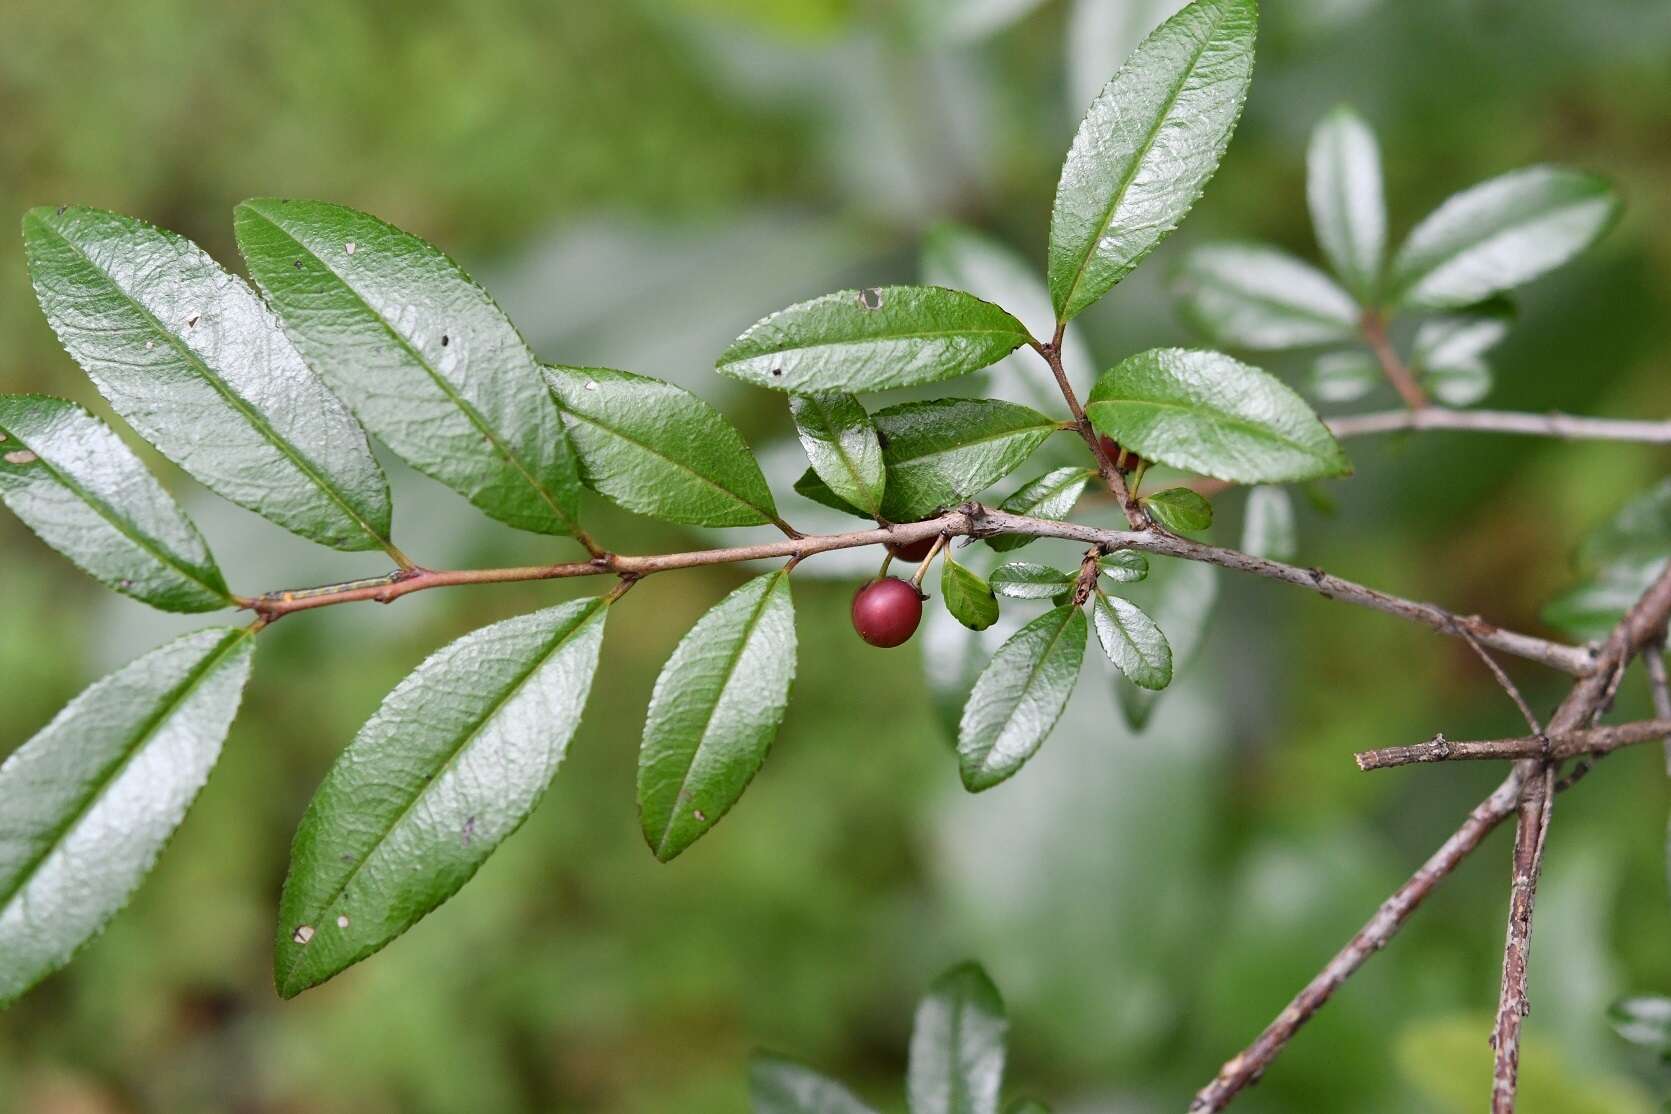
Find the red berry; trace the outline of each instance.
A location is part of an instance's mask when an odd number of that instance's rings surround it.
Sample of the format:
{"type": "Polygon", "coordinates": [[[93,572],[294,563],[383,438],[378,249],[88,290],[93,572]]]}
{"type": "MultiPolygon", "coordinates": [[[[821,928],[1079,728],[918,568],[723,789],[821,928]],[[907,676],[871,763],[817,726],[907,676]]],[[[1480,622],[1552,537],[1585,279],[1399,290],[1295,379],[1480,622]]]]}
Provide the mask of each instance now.
{"type": "Polygon", "coordinates": [[[902,580],[890,577],[873,581],[861,588],[854,598],[851,611],[854,627],[861,637],[872,645],[885,648],[898,646],[909,640],[917,628],[922,617],[922,598],[916,588],[902,580]]]}
{"type": "Polygon", "coordinates": [[[919,563],[927,558],[936,540],[936,536],[932,535],[915,542],[907,544],[893,543],[888,543],[886,547],[895,558],[904,562],[919,563]]]}
{"type": "Polygon", "coordinates": [[[1119,458],[1122,450],[1120,445],[1109,436],[1103,435],[1101,439],[1101,447],[1110,460],[1118,464],[1122,473],[1129,473],[1135,471],[1142,462],[1140,457],[1134,452],[1126,449],[1126,457],[1123,464],[1119,464],[1119,458]]]}

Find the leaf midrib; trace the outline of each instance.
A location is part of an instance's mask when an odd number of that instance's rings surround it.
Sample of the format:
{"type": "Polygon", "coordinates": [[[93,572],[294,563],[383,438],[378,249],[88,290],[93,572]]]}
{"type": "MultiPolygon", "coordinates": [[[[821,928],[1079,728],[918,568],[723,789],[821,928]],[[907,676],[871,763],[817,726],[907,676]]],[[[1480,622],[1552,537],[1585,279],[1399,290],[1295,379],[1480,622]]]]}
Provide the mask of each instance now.
{"type": "Polygon", "coordinates": [[[874,490],[860,470],[843,443],[842,431],[838,428],[822,398],[816,395],[807,395],[808,403],[817,408],[824,426],[832,435],[827,442],[852,480],[856,488],[867,497],[866,501],[874,505],[873,513],[879,511],[885,488],[885,462],[883,472],[882,483],[877,485],[874,490]]]}
{"type": "Polygon", "coordinates": [[[1047,421],[1027,426],[1010,428],[957,442],[942,448],[931,449],[915,456],[891,456],[884,448],[884,459],[887,466],[918,465],[934,459],[993,442],[1042,434],[1046,437],[1062,428],[1058,422],[1047,421]]]}
{"type": "MultiPolygon", "coordinates": [[[[678,803],[687,790],[692,773],[702,752],[719,705],[722,701],[737,666],[764,614],[767,605],[780,583],[775,578],[772,583],[766,585],[742,630],[733,650],[727,659],[717,693],[707,710],[701,731],[696,735],[696,745],[692,749],[678,788],[673,797],[662,832],[657,842],[656,854],[659,859],[665,852],[679,814],[678,803]]],[[[771,574],[780,579],[784,573],[771,574]]]]}
{"type": "Polygon", "coordinates": [[[1111,622],[1124,640],[1132,649],[1148,670],[1159,671],[1159,660],[1152,660],[1135,637],[1106,594],[1099,590],[1098,594],[1101,605],[1105,608],[1111,622]]]}
{"type": "Polygon", "coordinates": [[[1405,295],[1419,287],[1434,275],[1453,266],[1463,257],[1475,254],[1507,236],[1524,234],[1528,230],[1563,215],[1569,210],[1607,203],[1609,197],[1604,193],[1597,193],[1585,197],[1564,199],[1559,203],[1537,209],[1529,218],[1523,215],[1512,222],[1499,225],[1480,237],[1469,241],[1459,249],[1433,259],[1415,271],[1403,270],[1400,276],[1400,290],[1405,295]]]}
{"type": "Polygon", "coordinates": [[[173,569],[188,581],[196,584],[227,605],[234,602],[225,584],[217,586],[203,579],[198,571],[183,563],[147,535],[132,527],[105,502],[86,489],[75,479],[59,469],[56,465],[13,428],[7,427],[9,432],[31,451],[35,452],[38,462],[65,488],[80,499],[124,537],[167,567],[173,569]]]}
{"type": "Polygon", "coordinates": [[[1148,398],[1107,398],[1093,401],[1088,406],[1144,406],[1162,410],[1178,411],[1196,417],[1205,416],[1216,423],[1247,434],[1299,452],[1319,462],[1339,463],[1329,457],[1261,426],[1209,406],[1195,406],[1171,401],[1148,398]]]}
{"type": "Polygon", "coordinates": [[[1065,318],[1071,308],[1091,259],[1095,257],[1097,245],[1108,232],[1113,219],[1135,179],[1143,161],[1151,150],[1173,109],[1223,22],[1229,7],[1220,8],[1210,28],[1172,89],[1140,147],[1134,154],[1099,222],[1097,234],[1089,239],[1064,297],[1061,314],[1065,318]]]}
{"type": "Polygon", "coordinates": [[[723,495],[738,505],[762,515],[766,523],[776,518],[775,506],[769,509],[753,502],[736,492],[698,471],[693,467],[594,415],[576,409],[554,393],[554,397],[563,413],[570,415],[640,449],[670,465],[723,495]]]}
{"type": "Polygon", "coordinates": [[[335,886],[327,898],[303,913],[308,919],[303,923],[311,923],[343,895],[365,866],[437,783],[512,699],[521,693],[532,677],[561,650],[588,624],[605,604],[599,597],[577,618],[569,628],[553,640],[551,646],[515,675],[476,722],[463,734],[424,783],[358,859],[339,885],[335,886]]]}
{"type": "MultiPolygon", "coordinates": [[[[380,547],[387,548],[391,543],[352,506],[302,453],[277,431],[191,347],[150,309],[131,295],[109,270],[102,266],[77,243],[46,221],[37,220],[37,226],[49,232],[83,260],[133,309],[151,323],[154,329],[182,358],[199,369],[205,380],[240,415],[340,509],[380,547]]],[[[233,282],[242,281],[231,275],[233,282]]]]}
{"type": "Polygon", "coordinates": [[[163,696],[158,708],[138,726],[131,743],[92,788],[81,805],[51,833],[50,842],[18,873],[18,882],[7,891],[0,894],[0,909],[5,908],[26,888],[36,872],[61,846],[72,830],[94,810],[107,791],[114,785],[170,717],[191,698],[206,679],[241,641],[253,633],[247,629],[226,632],[218,649],[204,657],[181,682],[163,696]]]}
{"type": "Polygon", "coordinates": [[[318,262],[385,332],[430,378],[446,396],[556,515],[562,526],[571,531],[578,525],[566,512],[504,441],[498,432],[408,340],[390,324],[369,300],[317,251],[259,209],[246,205],[246,209],[318,262]]]}
{"type": "Polygon", "coordinates": [[[1022,705],[1031,691],[1045,664],[1060,641],[1077,608],[1070,605],[1065,608],[1062,620],[1052,634],[1049,642],[1040,653],[1029,671],[1028,676],[999,729],[992,738],[980,760],[980,769],[990,772],[989,760],[999,740],[1007,733],[1022,705]]]}

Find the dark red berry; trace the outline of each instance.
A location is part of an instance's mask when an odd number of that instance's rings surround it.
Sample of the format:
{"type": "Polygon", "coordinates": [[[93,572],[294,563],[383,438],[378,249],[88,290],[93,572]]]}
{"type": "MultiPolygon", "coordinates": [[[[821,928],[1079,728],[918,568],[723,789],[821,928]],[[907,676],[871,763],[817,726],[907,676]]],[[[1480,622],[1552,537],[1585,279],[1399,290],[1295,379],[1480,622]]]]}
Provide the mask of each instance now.
{"type": "Polygon", "coordinates": [[[872,645],[885,648],[898,646],[909,640],[919,625],[922,614],[922,598],[916,588],[902,580],[890,577],[873,581],[862,587],[854,597],[851,614],[855,629],[864,640],[872,645]]]}
{"type": "Polygon", "coordinates": [[[1141,458],[1134,452],[1126,450],[1125,460],[1120,463],[1119,458],[1122,451],[1121,446],[1110,437],[1103,435],[1101,439],[1101,447],[1111,461],[1116,462],[1123,473],[1129,473],[1135,471],[1142,463],[1141,458]]]}
{"type": "Polygon", "coordinates": [[[906,544],[888,543],[886,547],[891,554],[897,559],[905,562],[918,563],[926,559],[936,540],[936,536],[931,535],[913,543],[906,544]]]}

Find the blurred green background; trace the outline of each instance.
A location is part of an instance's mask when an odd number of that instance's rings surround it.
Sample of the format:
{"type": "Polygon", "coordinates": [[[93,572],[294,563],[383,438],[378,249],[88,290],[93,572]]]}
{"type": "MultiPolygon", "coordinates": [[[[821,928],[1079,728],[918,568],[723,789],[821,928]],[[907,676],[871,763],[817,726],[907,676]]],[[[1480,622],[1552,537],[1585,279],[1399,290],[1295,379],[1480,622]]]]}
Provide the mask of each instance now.
{"type": "MultiPolygon", "coordinates": [[[[1515,711],[1460,643],[1272,584],[1220,576],[1217,619],[1200,656],[1140,736],[1122,726],[1106,672],[1090,662],[1067,718],[1020,777],[976,799],[964,795],[919,672],[926,636],[896,653],[868,650],[844,621],[853,580],[870,565],[830,555],[796,572],[802,657],[789,717],[763,774],[724,824],[671,866],[657,866],[639,837],[632,797],[636,744],[653,676],[685,628],[745,573],[726,569],[655,577],[634,590],[613,624],[586,720],[542,808],[457,898],[373,960],[288,1004],[270,988],[272,921],[294,822],[334,755],[394,683],[444,640],[589,586],[496,586],[299,616],[262,635],[256,676],[220,766],[146,888],[74,965],[0,1016],[0,1110],[43,1114],[741,1112],[747,1051],[760,1045],[801,1056],[897,1112],[912,1004],[937,971],[971,956],[991,969],[1014,1018],[1010,1079],[1066,1111],[1173,1112],[1264,1024],[1496,781],[1485,766],[1358,774],[1350,751],[1431,736],[1479,737],[1518,731],[1515,711]]],[[[246,195],[319,196],[370,210],[445,246],[491,288],[544,357],[625,367],[682,382],[723,408],[759,448],[790,520],[823,523],[787,486],[801,466],[781,398],[721,380],[708,369],[724,344],[763,313],[839,286],[916,280],[924,237],[945,218],[975,227],[1041,265],[1055,175],[1079,112],[1169,0],[478,0],[426,3],[8,0],[0,65],[0,214],[63,201],[115,208],[179,230],[235,266],[229,210],[246,195]]],[[[1456,188],[1531,161],[1575,162],[1617,178],[1630,207],[1600,248],[1526,292],[1488,405],[1638,417],[1671,413],[1671,7],[1658,0],[1270,0],[1252,98],[1225,165],[1182,231],[1082,321],[1099,366],[1146,346],[1187,341],[1167,302],[1166,270],[1185,245],[1223,236],[1268,239],[1315,258],[1303,206],[1304,138],[1328,106],[1349,99],[1380,129],[1395,236],[1456,188]]],[[[1302,507],[1300,562],[1532,630],[1582,531],[1667,470],[1663,449],[1431,435],[1351,443],[1358,475],[1328,488],[1336,514],[1302,507]]],[[[1538,916],[1523,1114],[1633,1114],[1660,1109],[1668,1078],[1609,1033],[1604,1006],[1621,994],[1671,991],[1662,760],[1648,746],[1612,758],[1557,808],[1538,916]]],[[[1499,832],[1306,1030],[1239,1110],[1460,1113],[1484,1105],[1510,848],[1499,832]]],[[[191,625],[98,590],[6,516],[0,526],[0,753],[11,750],[90,680],[191,625]]],[[[380,571],[376,559],[314,548],[209,495],[152,455],[244,593],[380,571]]],[[[398,542],[424,564],[461,566],[550,560],[567,545],[502,529],[392,461],[398,542]]],[[[15,238],[0,250],[0,386],[99,401],[39,316],[15,238]]],[[[593,506],[594,533],[624,552],[686,548],[713,540],[593,506]]],[[[1559,678],[1510,665],[1542,707],[1560,696],[1559,678]]],[[[1219,538],[1235,543],[1241,495],[1221,498],[1219,538]]],[[[1632,674],[1620,710],[1645,712],[1644,682],[1632,674]]]]}

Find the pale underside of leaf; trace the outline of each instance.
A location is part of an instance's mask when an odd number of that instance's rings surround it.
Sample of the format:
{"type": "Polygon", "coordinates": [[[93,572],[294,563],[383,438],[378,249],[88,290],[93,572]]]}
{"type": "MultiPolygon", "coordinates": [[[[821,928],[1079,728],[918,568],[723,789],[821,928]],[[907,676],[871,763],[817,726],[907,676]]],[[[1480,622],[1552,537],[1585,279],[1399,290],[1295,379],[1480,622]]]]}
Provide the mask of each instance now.
{"type": "Polygon", "coordinates": [[[506,620],[464,636],[435,653],[393,689],[329,772],[298,827],[281,902],[275,953],[275,975],[280,994],[290,997],[377,951],[459,890],[499,844],[522,824],[546,790],[580,721],[597,664],[608,604],[591,598],[506,620]]]}
{"type": "Polygon", "coordinates": [[[940,977],[920,1002],[914,1020],[908,1063],[908,1095],[911,1114],[997,1114],[1005,1065],[1008,1021],[1002,999],[986,973],[976,964],[964,964],[940,977]]]}
{"type": "Polygon", "coordinates": [[[250,668],[253,646],[247,630],[215,628],[192,633],[150,653],[90,686],[0,767],[0,1004],[9,1002],[65,963],[119,911],[145,876],[208,777],[235,714],[250,668]]]}
{"type": "Polygon", "coordinates": [[[1134,604],[1117,596],[1111,597],[1099,592],[1094,596],[1094,623],[1099,640],[1109,658],[1132,683],[1149,690],[1163,689],[1170,683],[1173,669],[1171,651],[1163,633],[1150,617],[1134,604]]]}
{"type": "Polygon", "coordinates": [[[1349,294],[1316,268],[1275,248],[1257,244],[1207,244],[1188,254],[1181,269],[1178,283],[1183,313],[1195,327],[1219,344],[1252,349],[1281,349],[1349,341],[1357,335],[1359,309],[1349,294]]]}
{"type": "Polygon", "coordinates": [[[857,1099],[842,1085],[799,1063],[768,1054],[755,1054],[750,1065],[750,1091],[752,1114],[873,1114],[872,1110],[857,1099]]]}

